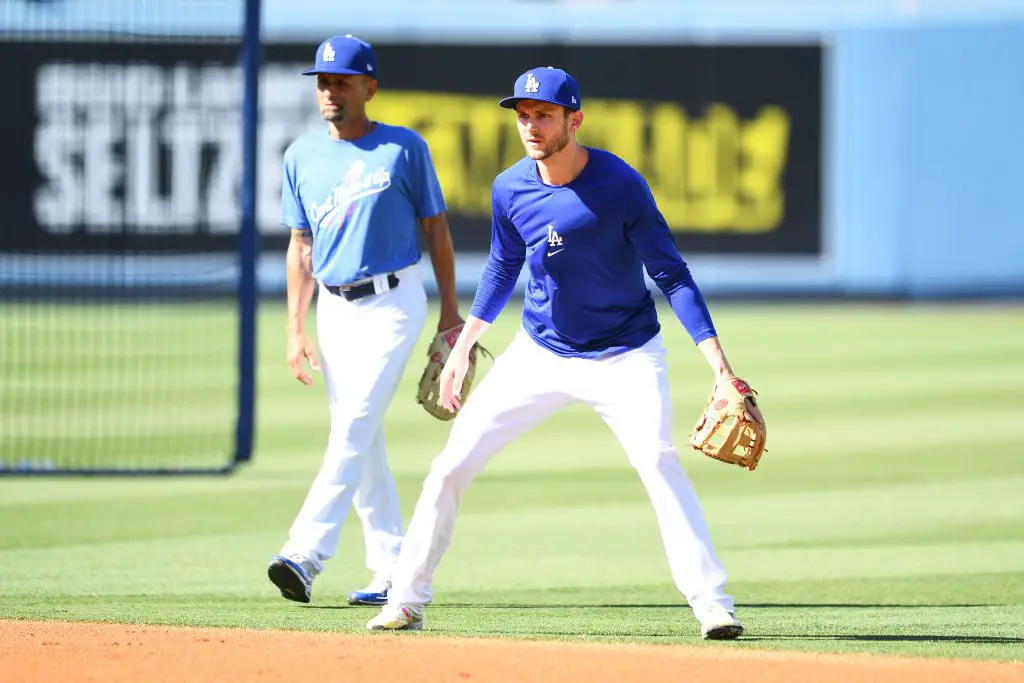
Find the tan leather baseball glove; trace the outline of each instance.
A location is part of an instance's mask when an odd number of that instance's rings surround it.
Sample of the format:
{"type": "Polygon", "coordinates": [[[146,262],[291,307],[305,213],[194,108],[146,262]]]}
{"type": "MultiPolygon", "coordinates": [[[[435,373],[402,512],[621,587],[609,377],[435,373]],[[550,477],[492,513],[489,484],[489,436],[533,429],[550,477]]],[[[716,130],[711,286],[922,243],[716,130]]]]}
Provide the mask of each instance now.
{"type": "MultiPolygon", "coordinates": [[[[441,373],[464,326],[459,325],[450,329],[438,332],[428,350],[428,362],[419,382],[416,400],[429,414],[438,419],[445,421],[454,419],[459,411],[451,412],[440,404],[440,379],[441,373]]],[[[478,351],[491,358],[490,353],[477,343],[470,353],[470,364],[462,384],[461,401],[463,406],[471,391],[475,375],[478,351]]]]}
{"type": "Polygon", "coordinates": [[[710,457],[727,463],[734,464],[752,471],[757,467],[766,445],[766,425],[755,396],[756,392],[744,380],[734,377],[715,386],[702,414],[690,436],[689,442],[692,447],[710,457]]]}

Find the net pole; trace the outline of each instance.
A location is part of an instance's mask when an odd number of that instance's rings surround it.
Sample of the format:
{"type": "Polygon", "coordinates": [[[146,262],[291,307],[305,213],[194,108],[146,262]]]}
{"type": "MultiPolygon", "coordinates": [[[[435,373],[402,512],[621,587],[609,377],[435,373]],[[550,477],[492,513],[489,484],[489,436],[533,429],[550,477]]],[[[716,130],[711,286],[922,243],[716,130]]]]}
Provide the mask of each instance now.
{"type": "Polygon", "coordinates": [[[238,409],[234,463],[245,462],[251,460],[254,438],[256,362],[256,320],[257,298],[256,265],[258,253],[258,239],[256,210],[259,78],[261,62],[261,12],[262,0],[244,0],[244,30],[241,45],[241,63],[244,87],[242,110],[242,156],[241,221],[238,245],[240,271],[238,299],[240,307],[238,409]]]}

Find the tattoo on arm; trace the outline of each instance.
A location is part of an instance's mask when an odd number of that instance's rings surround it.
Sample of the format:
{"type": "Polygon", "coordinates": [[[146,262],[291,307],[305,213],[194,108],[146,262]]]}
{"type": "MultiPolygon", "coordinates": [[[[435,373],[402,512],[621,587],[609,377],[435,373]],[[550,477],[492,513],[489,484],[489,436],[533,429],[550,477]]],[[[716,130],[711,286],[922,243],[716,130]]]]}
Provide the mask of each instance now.
{"type": "Polygon", "coordinates": [[[307,274],[312,274],[312,262],[313,240],[312,232],[308,230],[293,229],[291,231],[290,243],[288,250],[290,259],[293,255],[297,258],[299,267],[307,274]]]}

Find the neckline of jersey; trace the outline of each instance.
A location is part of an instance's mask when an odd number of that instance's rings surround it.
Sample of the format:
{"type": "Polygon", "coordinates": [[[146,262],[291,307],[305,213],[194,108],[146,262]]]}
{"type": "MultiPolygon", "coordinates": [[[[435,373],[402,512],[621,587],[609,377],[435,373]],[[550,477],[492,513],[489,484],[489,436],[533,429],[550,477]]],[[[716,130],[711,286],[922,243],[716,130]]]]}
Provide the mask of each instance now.
{"type": "Polygon", "coordinates": [[[360,143],[372,138],[381,129],[384,124],[376,120],[370,119],[370,123],[374,125],[367,133],[359,137],[351,139],[335,139],[327,131],[327,136],[329,140],[335,143],[355,144],[360,143]]]}
{"type": "Polygon", "coordinates": [[[588,151],[588,157],[586,163],[577,176],[567,183],[560,185],[552,185],[544,182],[539,174],[537,161],[531,164],[530,178],[544,188],[550,190],[562,191],[571,189],[584,175],[588,173],[593,161],[593,149],[585,146],[582,146],[588,151]]]}

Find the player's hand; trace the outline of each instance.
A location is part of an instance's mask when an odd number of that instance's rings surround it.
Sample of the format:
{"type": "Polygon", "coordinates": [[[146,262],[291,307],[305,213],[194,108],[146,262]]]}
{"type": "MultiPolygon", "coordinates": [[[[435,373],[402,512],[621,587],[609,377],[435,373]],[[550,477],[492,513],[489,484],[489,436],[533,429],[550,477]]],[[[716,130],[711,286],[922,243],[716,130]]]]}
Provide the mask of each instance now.
{"type": "Polygon", "coordinates": [[[462,386],[470,363],[469,354],[458,344],[452,351],[442,371],[440,378],[440,404],[452,413],[461,408],[461,400],[462,386]]]}
{"type": "Polygon", "coordinates": [[[287,352],[286,360],[296,379],[305,385],[309,386],[313,384],[312,378],[305,371],[304,360],[312,371],[319,372],[320,368],[313,345],[308,335],[304,332],[293,332],[288,335],[287,352]]]}
{"type": "Polygon", "coordinates": [[[459,314],[457,310],[447,311],[442,309],[438,326],[438,331],[445,331],[465,324],[464,320],[459,314]]]}

